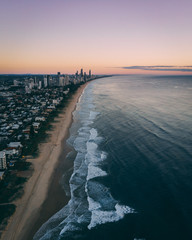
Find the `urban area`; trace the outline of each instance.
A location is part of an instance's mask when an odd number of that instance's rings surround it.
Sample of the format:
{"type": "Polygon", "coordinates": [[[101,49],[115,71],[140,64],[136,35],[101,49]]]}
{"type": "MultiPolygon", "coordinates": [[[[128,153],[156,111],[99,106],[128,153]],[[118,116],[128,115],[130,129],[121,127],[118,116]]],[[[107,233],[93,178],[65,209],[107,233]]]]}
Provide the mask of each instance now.
{"type": "MultiPolygon", "coordinates": [[[[22,184],[27,180],[23,177],[19,177],[18,172],[27,170],[30,168],[30,164],[26,160],[26,156],[31,155],[38,154],[38,143],[46,138],[46,131],[51,129],[51,123],[54,119],[65,106],[71,95],[81,84],[99,77],[100,76],[93,76],[90,69],[88,75],[81,69],[80,73],[77,72],[72,75],[64,75],[59,72],[54,75],[1,75],[0,78],[0,207],[1,209],[0,224],[6,225],[5,219],[15,211],[15,206],[11,203],[22,194],[22,184]]],[[[0,232],[2,230],[0,226],[0,232]]]]}
{"type": "Polygon", "coordinates": [[[0,172],[0,179],[2,179],[5,173],[6,169],[11,169],[22,155],[27,155],[22,153],[28,153],[27,148],[29,148],[28,143],[31,137],[32,137],[39,132],[41,128],[47,120],[52,112],[54,112],[70,92],[77,88],[79,85],[95,78],[92,74],[90,69],[88,75],[81,69],[80,75],[77,70],[76,75],[61,75],[59,71],[56,75],[19,76],[15,79],[1,81],[0,92],[0,172]]]}

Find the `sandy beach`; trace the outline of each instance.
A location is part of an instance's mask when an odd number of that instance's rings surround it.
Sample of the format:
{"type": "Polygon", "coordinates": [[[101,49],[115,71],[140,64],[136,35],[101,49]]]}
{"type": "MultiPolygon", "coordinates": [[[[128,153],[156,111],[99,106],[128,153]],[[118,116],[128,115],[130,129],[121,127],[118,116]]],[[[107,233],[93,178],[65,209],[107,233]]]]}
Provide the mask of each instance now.
{"type": "Polygon", "coordinates": [[[65,157],[70,150],[70,147],[66,144],[66,140],[69,135],[69,131],[72,121],[72,113],[75,109],[78,100],[87,84],[83,84],[72,96],[67,107],[61,112],[53,125],[54,127],[50,134],[50,136],[47,142],[39,144],[39,156],[36,158],[27,160],[33,163],[34,170],[33,174],[24,187],[24,194],[21,199],[17,200],[15,203],[17,207],[16,211],[9,221],[9,223],[5,231],[2,236],[2,240],[30,240],[42,224],[52,215],[65,205],[69,200],[64,191],[59,184],[59,180],[63,173],[65,171],[72,167],[72,163],[65,161],[65,157]]]}

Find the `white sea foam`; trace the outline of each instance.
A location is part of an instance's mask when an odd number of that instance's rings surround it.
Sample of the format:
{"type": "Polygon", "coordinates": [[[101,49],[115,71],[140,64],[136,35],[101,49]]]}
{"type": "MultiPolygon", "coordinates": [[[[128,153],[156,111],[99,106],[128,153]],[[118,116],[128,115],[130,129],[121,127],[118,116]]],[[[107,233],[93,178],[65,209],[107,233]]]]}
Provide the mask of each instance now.
{"type": "MultiPolygon", "coordinates": [[[[95,201],[91,198],[89,196],[87,197],[89,205],[89,210],[92,212],[100,208],[101,208],[101,207],[100,203],[99,203],[95,201]]],[[[87,192],[87,189],[86,190],[87,192]]]]}
{"type": "Polygon", "coordinates": [[[62,235],[67,232],[76,231],[81,230],[81,228],[73,224],[75,223],[72,222],[68,222],[70,223],[67,223],[60,233],[60,235],[62,235]]]}
{"type": "Polygon", "coordinates": [[[94,106],[91,98],[92,94],[86,95],[88,93],[84,92],[77,105],[76,111],[73,113],[74,121],[72,127],[75,133],[69,138],[68,142],[73,145],[77,153],[74,163],[73,173],[69,182],[70,186],[71,198],[67,205],[57,213],[43,225],[41,229],[37,233],[34,238],[36,240],[42,240],[55,239],[55,236],[59,237],[59,235],[63,237],[67,236],[75,231],[78,231],[86,227],[90,229],[100,224],[117,221],[123,218],[125,214],[133,213],[135,211],[127,206],[121,205],[111,196],[109,189],[97,180],[107,176],[107,172],[102,167],[107,157],[107,153],[99,149],[99,147],[103,140],[98,134],[97,130],[91,126],[94,122],[95,118],[98,116],[99,112],[94,111],[94,106]]]}
{"type": "MultiPolygon", "coordinates": [[[[98,135],[97,130],[91,127],[89,140],[86,144],[87,148],[87,153],[85,157],[85,161],[88,166],[87,180],[89,180],[97,177],[106,176],[107,174],[107,172],[101,169],[100,166],[101,161],[103,161],[106,159],[106,155],[103,151],[99,151],[98,148],[98,144],[96,143],[98,135]]],[[[99,140],[101,140],[100,138],[99,140]]]]}
{"type": "Polygon", "coordinates": [[[98,114],[99,116],[99,112],[91,111],[90,112],[89,119],[94,120],[95,119],[98,114]]]}
{"type": "Polygon", "coordinates": [[[109,222],[116,222],[120,220],[121,219],[123,219],[126,214],[136,213],[135,210],[125,205],[120,205],[111,195],[108,188],[101,184],[94,182],[92,182],[88,181],[85,187],[88,197],[87,197],[89,205],[89,210],[91,213],[91,220],[88,226],[88,229],[91,229],[98,225],[100,225],[109,222]],[[97,200],[96,200],[92,198],[97,198],[97,200]]]}
{"type": "Polygon", "coordinates": [[[100,169],[99,167],[89,164],[88,169],[87,180],[88,180],[101,176],[99,177],[106,176],[107,176],[107,172],[100,169]]]}
{"type": "Polygon", "coordinates": [[[96,139],[97,135],[97,130],[93,128],[91,128],[90,133],[90,138],[88,139],[92,140],[96,139]]]}
{"type": "Polygon", "coordinates": [[[134,213],[135,211],[127,206],[116,204],[115,209],[116,210],[107,211],[103,211],[99,205],[92,200],[90,202],[90,197],[89,199],[90,209],[92,209],[92,215],[90,224],[88,225],[88,229],[91,229],[98,225],[103,224],[109,222],[114,222],[118,221],[124,217],[126,213],[127,214],[130,213],[134,213]]]}
{"type": "Polygon", "coordinates": [[[103,151],[101,153],[101,159],[102,161],[106,159],[107,157],[107,153],[103,151]]]}
{"type": "MultiPolygon", "coordinates": [[[[104,151],[99,151],[97,142],[101,142],[101,138],[98,137],[98,132],[94,127],[89,129],[89,137],[86,142],[86,151],[84,148],[79,151],[86,152],[85,157],[83,163],[87,164],[87,174],[85,188],[85,192],[87,195],[88,209],[91,213],[91,217],[88,225],[88,229],[94,228],[95,226],[109,222],[114,222],[118,221],[123,218],[125,214],[134,213],[135,211],[131,208],[127,206],[121,205],[114,199],[109,192],[108,188],[98,182],[94,184],[92,182],[93,190],[88,186],[88,182],[98,177],[102,177],[107,176],[107,172],[101,169],[102,162],[106,159],[107,155],[104,151]],[[98,199],[101,198],[102,200],[101,202],[94,200],[91,196],[95,194],[97,188],[96,194],[98,199]],[[108,209],[105,208],[107,204],[108,209]]],[[[76,169],[76,173],[82,174],[81,167],[78,168],[80,169],[76,169]]],[[[88,130],[86,127],[81,129],[81,134],[81,136],[88,136],[82,134],[82,132],[84,129],[88,130]]],[[[91,117],[96,117],[97,115],[92,113],[91,117]]],[[[67,229],[63,228],[62,234],[67,229]]],[[[78,141],[82,143],[85,143],[84,141],[78,141]]],[[[78,178],[74,179],[80,182],[78,178]]],[[[76,176],[72,175],[72,179],[76,176]]]]}

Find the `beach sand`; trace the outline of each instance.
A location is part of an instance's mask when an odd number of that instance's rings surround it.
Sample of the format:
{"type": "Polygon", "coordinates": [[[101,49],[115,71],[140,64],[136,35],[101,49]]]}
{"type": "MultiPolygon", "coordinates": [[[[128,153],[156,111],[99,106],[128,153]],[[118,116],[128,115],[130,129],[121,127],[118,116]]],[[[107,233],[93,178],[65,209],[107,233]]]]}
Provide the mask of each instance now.
{"type": "Polygon", "coordinates": [[[17,208],[15,213],[10,219],[7,227],[2,236],[2,240],[28,240],[32,239],[35,233],[45,221],[65,205],[66,205],[69,199],[66,195],[59,182],[63,173],[65,172],[73,166],[73,162],[65,159],[67,154],[71,151],[70,147],[65,143],[69,135],[69,131],[72,121],[72,113],[75,109],[78,100],[87,84],[84,84],[78,88],[71,98],[67,107],[62,112],[53,124],[54,128],[50,133],[48,141],[39,145],[39,156],[36,158],[27,160],[33,163],[34,171],[31,177],[25,185],[24,188],[24,194],[21,199],[17,200],[16,203],[17,208]]]}

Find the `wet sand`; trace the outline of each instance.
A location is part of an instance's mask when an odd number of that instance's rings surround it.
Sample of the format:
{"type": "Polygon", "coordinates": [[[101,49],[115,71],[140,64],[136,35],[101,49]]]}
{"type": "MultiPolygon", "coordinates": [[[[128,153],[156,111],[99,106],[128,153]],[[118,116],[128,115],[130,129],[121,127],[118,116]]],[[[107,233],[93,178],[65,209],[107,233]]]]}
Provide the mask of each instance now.
{"type": "Polygon", "coordinates": [[[51,216],[67,204],[69,197],[67,197],[59,182],[63,173],[70,169],[74,163],[66,159],[67,154],[71,151],[70,147],[67,145],[66,140],[69,135],[69,129],[72,123],[72,113],[75,109],[78,100],[87,84],[83,84],[72,96],[67,107],[62,112],[53,124],[54,128],[50,133],[50,137],[46,143],[41,143],[39,147],[40,153],[38,157],[33,159],[29,159],[28,161],[32,162],[34,167],[34,171],[32,176],[25,185],[24,190],[24,194],[22,198],[16,201],[17,210],[11,218],[10,218],[8,226],[2,236],[2,240],[30,240],[43,223],[51,216]]]}

